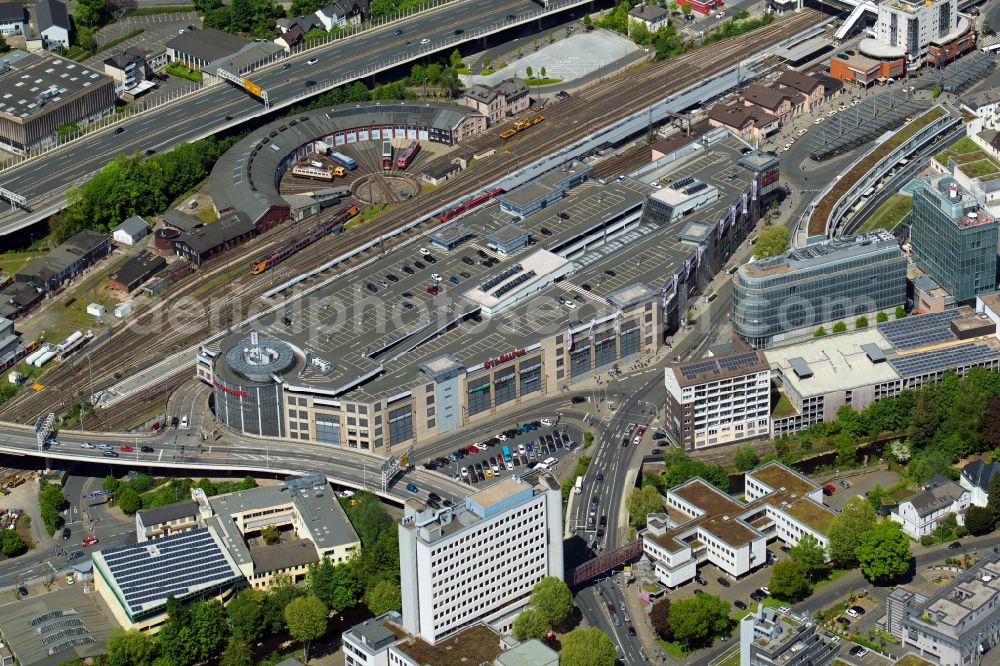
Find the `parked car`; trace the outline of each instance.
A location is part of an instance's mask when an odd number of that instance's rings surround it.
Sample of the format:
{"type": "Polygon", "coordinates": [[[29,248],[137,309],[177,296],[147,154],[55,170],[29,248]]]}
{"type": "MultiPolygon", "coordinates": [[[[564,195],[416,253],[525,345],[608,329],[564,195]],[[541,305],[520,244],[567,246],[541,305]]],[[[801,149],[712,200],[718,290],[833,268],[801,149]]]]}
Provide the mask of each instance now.
{"type": "Polygon", "coordinates": [[[740,600],[734,600],[733,604],[737,609],[742,610],[746,610],[747,608],[747,604],[740,600]]]}
{"type": "Polygon", "coordinates": [[[836,491],[836,487],[832,484],[827,484],[823,486],[823,493],[828,496],[833,495],[836,491]]]}
{"type": "Polygon", "coordinates": [[[71,529],[68,527],[64,527],[62,531],[62,536],[63,540],[67,540],[70,538],[71,534],[71,529]]]}
{"type": "Polygon", "coordinates": [[[854,647],[849,651],[850,655],[856,657],[861,658],[867,655],[869,651],[868,649],[859,645],[854,647]]]}
{"type": "Polygon", "coordinates": [[[948,549],[957,549],[961,548],[961,543],[957,541],[950,544],[949,543],[948,549]]]}
{"type": "Polygon", "coordinates": [[[721,576],[717,578],[717,582],[723,587],[727,588],[731,587],[731,585],[729,581],[725,578],[721,576]]]}

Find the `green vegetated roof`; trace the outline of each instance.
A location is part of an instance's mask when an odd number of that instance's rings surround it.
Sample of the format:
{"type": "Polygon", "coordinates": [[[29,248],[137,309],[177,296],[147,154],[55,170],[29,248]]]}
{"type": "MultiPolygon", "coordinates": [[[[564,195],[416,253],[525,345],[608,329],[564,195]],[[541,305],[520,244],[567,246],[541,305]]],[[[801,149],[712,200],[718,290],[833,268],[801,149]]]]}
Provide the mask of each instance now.
{"type": "Polygon", "coordinates": [[[897,132],[856,164],[838,180],[831,190],[821,199],[811,215],[808,226],[809,237],[825,234],[826,222],[836,202],[883,158],[935,120],[946,114],[945,110],[938,105],[926,113],[916,118],[897,132]]]}

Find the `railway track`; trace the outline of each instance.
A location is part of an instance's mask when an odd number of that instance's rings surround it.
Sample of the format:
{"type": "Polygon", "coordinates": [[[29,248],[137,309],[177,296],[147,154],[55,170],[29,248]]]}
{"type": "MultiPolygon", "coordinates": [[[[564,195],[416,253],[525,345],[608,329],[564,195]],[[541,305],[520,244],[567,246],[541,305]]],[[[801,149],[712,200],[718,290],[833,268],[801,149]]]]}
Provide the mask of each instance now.
{"type": "MultiPolygon", "coordinates": [[[[99,390],[134,371],[152,364],[169,354],[197,343],[209,334],[206,323],[218,330],[243,319],[262,292],[332,257],[398,228],[406,221],[430,213],[448,201],[467,194],[506,175],[511,165],[507,159],[486,160],[474,171],[475,179],[455,177],[428,195],[391,210],[349,234],[322,239],[261,276],[249,276],[249,262],[303,230],[302,223],[289,225],[264,240],[234,251],[198,274],[198,279],[183,283],[158,305],[115,333],[110,342],[93,352],[94,387],[99,390]],[[184,305],[215,281],[218,285],[208,290],[209,302],[186,319],[176,317],[170,331],[148,326],[172,311],[184,309],[184,305]]],[[[713,44],[711,59],[698,50],[663,62],[642,66],[626,74],[593,83],[562,102],[546,107],[546,121],[503,144],[497,127],[465,144],[475,153],[494,148],[499,154],[509,150],[521,164],[529,163],[589,133],[721,70],[735,60],[773,44],[819,22],[824,15],[808,8],[746,35],[713,44]]],[[[68,363],[53,369],[43,377],[48,390],[21,393],[0,407],[0,418],[27,423],[67,402],[65,395],[80,395],[81,374],[68,363]]],[[[439,223],[431,219],[407,233],[389,240],[378,251],[385,252],[439,223]]],[[[336,268],[342,271],[369,258],[371,250],[336,268]]],[[[141,408],[130,400],[116,406],[115,412],[141,408]]],[[[381,176],[381,164],[367,164],[375,158],[363,160],[366,168],[381,176]]],[[[301,285],[306,286],[326,276],[315,276],[301,285]]]]}

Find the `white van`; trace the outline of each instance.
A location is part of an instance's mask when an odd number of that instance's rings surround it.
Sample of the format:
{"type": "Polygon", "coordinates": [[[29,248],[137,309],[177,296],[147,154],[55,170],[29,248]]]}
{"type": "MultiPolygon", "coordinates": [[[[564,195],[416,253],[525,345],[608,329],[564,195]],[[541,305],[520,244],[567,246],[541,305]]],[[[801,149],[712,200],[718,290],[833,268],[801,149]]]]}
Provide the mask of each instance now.
{"type": "Polygon", "coordinates": [[[550,469],[558,463],[557,459],[553,457],[549,457],[542,462],[542,464],[546,469],[550,469]]]}

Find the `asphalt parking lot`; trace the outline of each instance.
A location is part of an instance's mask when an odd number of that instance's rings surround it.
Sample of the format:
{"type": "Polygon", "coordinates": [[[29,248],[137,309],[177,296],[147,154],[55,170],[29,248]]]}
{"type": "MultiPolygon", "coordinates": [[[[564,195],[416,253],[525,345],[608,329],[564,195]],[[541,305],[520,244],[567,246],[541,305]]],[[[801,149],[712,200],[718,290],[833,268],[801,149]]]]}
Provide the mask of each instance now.
{"type": "MultiPolygon", "coordinates": [[[[434,471],[465,482],[474,487],[487,485],[497,480],[509,477],[527,470],[527,465],[543,461],[550,457],[562,462],[571,452],[566,450],[566,443],[571,441],[575,442],[574,450],[578,450],[582,439],[582,434],[577,428],[561,425],[547,426],[539,424],[535,429],[529,429],[516,434],[504,441],[500,441],[495,438],[484,440],[485,450],[478,450],[474,453],[466,452],[464,456],[456,461],[449,460],[434,471]],[[503,464],[502,447],[507,446],[511,453],[512,470],[503,464]],[[477,464],[482,468],[482,479],[478,473],[473,474],[477,464]],[[460,472],[463,468],[467,470],[465,476],[460,472]],[[496,462],[499,455],[500,463],[496,462]]],[[[472,441],[466,446],[475,446],[472,441]]]]}
{"type": "Polygon", "coordinates": [[[877,485],[880,485],[883,489],[888,488],[900,481],[901,477],[895,472],[887,470],[878,470],[876,471],[849,477],[844,479],[850,484],[850,488],[842,488],[840,479],[831,481],[836,487],[836,492],[831,496],[825,496],[824,501],[826,505],[836,510],[842,510],[848,499],[859,495],[863,497],[877,485]]]}

